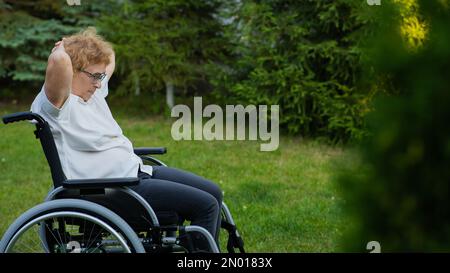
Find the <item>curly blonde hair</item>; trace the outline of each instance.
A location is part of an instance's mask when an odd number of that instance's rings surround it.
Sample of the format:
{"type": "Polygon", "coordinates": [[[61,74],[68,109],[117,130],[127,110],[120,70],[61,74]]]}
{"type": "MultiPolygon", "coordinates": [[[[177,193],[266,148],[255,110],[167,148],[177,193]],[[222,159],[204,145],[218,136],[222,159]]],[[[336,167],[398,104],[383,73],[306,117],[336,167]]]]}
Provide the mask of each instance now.
{"type": "Polygon", "coordinates": [[[69,36],[64,39],[64,46],[65,50],[70,57],[72,62],[73,71],[77,71],[85,69],[88,65],[95,64],[103,64],[108,65],[110,62],[110,58],[113,53],[113,49],[110,43],[105,41],[104,38],[97,34],[95,27],[89,27],[76,34],[69,36]]]}

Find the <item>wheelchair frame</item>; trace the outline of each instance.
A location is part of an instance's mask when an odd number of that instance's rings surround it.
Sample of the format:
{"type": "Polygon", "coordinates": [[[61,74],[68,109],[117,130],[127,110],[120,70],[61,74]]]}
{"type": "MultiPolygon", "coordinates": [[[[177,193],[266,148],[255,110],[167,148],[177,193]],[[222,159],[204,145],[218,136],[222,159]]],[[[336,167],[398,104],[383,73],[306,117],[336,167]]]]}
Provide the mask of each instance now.
{"type": "MultiPolygon", "coordinates": [[[[207,241],[212,253],[219,253],[219,249],[212,235],[203,227],[192,225],[187,226],[177,225],[161,226],[156,213],[144,198],[128,187],[136,185],[141,181],[138,177],[126,178],[86,179],[74,179],[68,180],[64,175],[55,144],[49,125],[40,115],[30,112],[20,112],[4,116],[2,121],[6,124],[26,120],[31,121],[36,125],[35,136],[39,139],[51,171],[54,187],[48,194],[44,202],[30,209],[15,220],[6,231],[0,243],[0,252],[8,252],[9,248],[22,233],[34,223],[43,223],[44,219],[58,215],[69,215],[91,220],[116,236],[126,252],[133,252],[160,251],[164,248],[173,249],[179,246],[179,237],[195,232],[202,234],[207,241]],[[140,238],[127,222],[117,214],[106,207],[87,200],[79,199],[56,199],[59,194],[71,189],[86,191],[102,191],[106,194],[106,189],[113,189],[131,197],[144,209],[151,222],[150,238],[140,238]],[[177,231],[181,235],[177,238],[177,231]]],[[[233,254],[237,248],[241,253],[245,252],[243,241],[237,229],[230,211],[223,201],[222,206],[222,222],[221,227],[228,232],[227,250],[233,254]]],[[[135,148],[134,152],[144,160],[160,166],[168,166],[161,161],[149,155],[164,154],[168,151],[162,146],[155,148],[135,148]]],[[[44,225],[40,225],[39,234],[42,246],[46,252],[50,252],[50,248],[47,243],[46,232],[44,225]]],[[[188,248],[188,252],[194,251],[188,248]]]]}

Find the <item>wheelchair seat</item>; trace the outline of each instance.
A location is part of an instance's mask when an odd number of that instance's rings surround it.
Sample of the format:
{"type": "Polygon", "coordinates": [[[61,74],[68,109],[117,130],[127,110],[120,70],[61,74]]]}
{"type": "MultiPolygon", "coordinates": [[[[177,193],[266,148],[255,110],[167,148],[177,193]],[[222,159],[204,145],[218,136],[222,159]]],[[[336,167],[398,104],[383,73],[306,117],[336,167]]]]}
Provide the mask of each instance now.
{"type": "MultiPolygon", "coordinates": [[[[115,212],[122,218],[136,231],[145,231],[155,227],[145,208],[130,195],[114,188],[108,188],[106,189],[94,190],[67,189],[56,195],[54,199],[66,199],[71,198],[84,200],[99,204],[115,212]]],[[[155,211],[155,213],[159,222],[159,225],[164,226],[178,225],[180,219],[177,213],[173,211],[155,211]]]]}

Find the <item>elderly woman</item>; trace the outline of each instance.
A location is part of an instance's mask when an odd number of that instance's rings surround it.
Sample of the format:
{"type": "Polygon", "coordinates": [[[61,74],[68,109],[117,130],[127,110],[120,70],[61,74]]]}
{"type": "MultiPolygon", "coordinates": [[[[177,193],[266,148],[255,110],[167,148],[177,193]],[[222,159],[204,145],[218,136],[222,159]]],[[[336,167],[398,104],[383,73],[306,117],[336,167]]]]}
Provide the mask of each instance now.
{"type": "Polygon", "coordinates": [[[67,37],[56,43],[49,57],[44,85],[32,104],[31,110],[43,116],[50,124],[64,172],[69,179],[128,177],[142,177],[140,184],[131,188],[146,199],[156,211],[174,211],[183,219],[190,220],[192,224],[204,227],[218,240],[221,218],[222,192],[217,185],[206,179],[185,171],[169,167],[144,165],[141,159],[134,154],[132,144],[124,134],[112,115],[105,98],[108,94],[108,82],[115,70],[115,56],[111,45],[96,33],[95,28],[90,27],[80,33],[67,37]]]}

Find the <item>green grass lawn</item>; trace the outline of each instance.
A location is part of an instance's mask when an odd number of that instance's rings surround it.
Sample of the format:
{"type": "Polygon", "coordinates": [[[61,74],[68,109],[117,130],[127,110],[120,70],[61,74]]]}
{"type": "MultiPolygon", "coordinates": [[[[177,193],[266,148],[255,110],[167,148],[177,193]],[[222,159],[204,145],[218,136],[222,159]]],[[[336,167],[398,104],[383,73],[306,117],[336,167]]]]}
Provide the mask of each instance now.
{"type": "MultiPolygon", "coordinates": [[[[124,132],[136,146],[167,146],[168,154],[159,157],[170,166],[187,170],[205,177],[219,184],[223,190],[225,201],[230,209],[243,237],[248,252],[329,252],[338,251],[340,237],[346,227],[345,217],[341,208],[342,200],[334,180],[337,162],[354,160],[351,151],[297,138],[281,137],[279,149],[273,152],[259,152],[259,141],[174,141],[171,137],[170,132],[172,121],[161,117],[131,117],[121,114],[116,117],[124,132]]],[[[38,141],[34,137],[33,131],[34,127],[26,122],[0,126],[0,235],[2,235],[15,218],[31,207],[42,202],[51,184],[51,178],[45,158],[38,141]]],[[[27,107],[0,106],[0,114],[27,110],[27,107]]]]}

